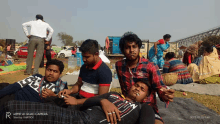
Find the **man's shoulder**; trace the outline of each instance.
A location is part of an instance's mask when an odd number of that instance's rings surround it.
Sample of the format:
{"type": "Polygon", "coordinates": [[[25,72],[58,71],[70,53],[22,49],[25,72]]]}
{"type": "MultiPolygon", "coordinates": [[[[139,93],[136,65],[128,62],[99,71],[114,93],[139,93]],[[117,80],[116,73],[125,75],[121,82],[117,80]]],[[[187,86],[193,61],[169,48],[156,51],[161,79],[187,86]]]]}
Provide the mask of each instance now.
{"type": "Polygon", "coordinates": [[[125,61],[125,59],[121,60],[120,60],[115,63],[116,66],[122,66],[125,61]]]}
{"type": "Polygon", "coordinates": [[[36,77],[40,78],[44,77],[40,74],[35,74],[33,75],[32,76],[32,77],[36,77]]]}
{"type": "Polygon", "coordinates": [[[105,71],[103,72],[107,71],[111,71],[110,68],[105,64],[107,63],[102,62],[102,63],[99,68],[98,67],[99,72],[102,72],[105,71]]]}

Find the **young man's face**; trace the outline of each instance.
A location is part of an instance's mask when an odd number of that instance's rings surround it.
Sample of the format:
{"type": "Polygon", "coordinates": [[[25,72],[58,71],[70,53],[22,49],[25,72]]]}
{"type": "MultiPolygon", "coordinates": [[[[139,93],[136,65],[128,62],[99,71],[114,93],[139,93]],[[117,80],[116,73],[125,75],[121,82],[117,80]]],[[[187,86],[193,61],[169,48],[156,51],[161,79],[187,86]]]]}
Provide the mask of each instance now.
{"type": "Polygon", "coordinates": [[[165,42],[169,42],[170,40],[170,38],[166,38],[165,41],[165,42]]]}
{"type": "Polygon", "coordinates": [[[134,42],[127,42],[124,47],[124,54],[126,58],[126,59],[131,60],[136,60],[138,58],[140,49],[139,49],[138,45],[134,42]]]}
{"type": "Polygon", "coordinates": [[[52,82],[57,81],[59,78],[61,74],[60,73],[59,67],[56,65],[50,65],[46,68],[45,73],[45,77],[47,81],[52,82]]]}
{"type": "Polygon", "coordinates": [[[98,53],[93,55],[94,54],[91,54],[87,52],[86,53],[82,53],[83,61],[85,65],[90,66],[94,66],[96,62],[97,61],[95,61],[98,56],[98,53]]]}
{"type": "Polygon", "coordinates": [[[139,82],[138,82],[133,85],[132,86],[130,90],[129,91],[129,96],[133,98],[132,99],[138,102],[142,102],[146,97],[147,99],[148,93],[148,87],[145,83],[139,82]]]}

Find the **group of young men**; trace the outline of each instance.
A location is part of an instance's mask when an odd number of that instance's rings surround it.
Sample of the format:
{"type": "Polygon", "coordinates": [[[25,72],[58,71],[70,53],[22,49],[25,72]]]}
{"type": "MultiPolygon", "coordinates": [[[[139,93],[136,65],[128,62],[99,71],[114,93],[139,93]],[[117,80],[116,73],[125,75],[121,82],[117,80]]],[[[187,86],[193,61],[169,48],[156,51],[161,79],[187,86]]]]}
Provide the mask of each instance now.
{"type": "Polygon", "coordinates": [[[172,89],[167,89],[162,80],[162,77],[156,64],[145,59],[139,56],[140,50],[142,43],[141,39],[134,33],[126,33],[120,39],[119,48],[126,58],[117,62],[116,63],[116,70],[121,88],[122,94],[111,92],[109,93],[110,85],[112,81],[112,74],[109,68],[99,57],[98,41],[90,39],[83,42],[80,48],[83,58],[84,65],[81,68],[78,80],[72,88],[68,90],[67,83],[60,79],[64,66],[62,62],[58,60],[52,60],[47,62],[45,72],[45,77],[39,74],[35,74],[21,81],[19,81],[13,84],[0,84],[0,109],[1,120],[6,123],[11,121],[15,122],[21,122],[23,121],[4,117],[2,116],[6,111],[15,112],[20,111],[31,112],[35,111],[40,112],[49,112],[48,117],[44,118],[37,116],[31,120],[24,120],[30,122],[37,119],[38,122],[43,122],[47,121],[51,122],[74,123],[81,123],[79,124],[88,123],[105,123],[112,122],[110,123],[132,124],[136,123],[145,124],[162,124],[163,121],[159,114],[156,99],[156,93],[157,93],[161,101],[168,103],[173,101],[175,91],[172,89]],[[47,109],[53,106],[54,111],[50,111],[47,109]],[[29,107],[33,109],[24,109],[29,107]]]}

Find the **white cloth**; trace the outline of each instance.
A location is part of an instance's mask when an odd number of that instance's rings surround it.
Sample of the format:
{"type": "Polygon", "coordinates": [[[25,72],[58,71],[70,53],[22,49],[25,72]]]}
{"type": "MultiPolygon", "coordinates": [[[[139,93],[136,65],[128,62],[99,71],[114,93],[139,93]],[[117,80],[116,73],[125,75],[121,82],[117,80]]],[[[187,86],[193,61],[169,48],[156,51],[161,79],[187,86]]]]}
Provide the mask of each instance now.
{"type": "Polygon", "coordinates": [[[183,51],[181,50],[179,50],[178,53],[180,57],[183,57],[183,51]]]}
{"type": "Polygon", "coordinates": [[[102,60],[102,61],[106,63],[110,63],[110,60],[104,55],[104,51],[100,50],[99,51],[99,56],[102,60]]]}
{"type": "Polygon", "coordinates": [[[22,24],[24,32],[26,35],[27,37],[29,34],[27,28],[27,27],[31,27],[30,35],[37,36],[43,38],[47,38],[44,40],[48,41],[50,40],[54,31],[51,26],[47,23],[42,21],[43,20],[37,19],[39,20],[31,21],[27,22],[22,24]],[[49,31],[48,38],[47,35],[47,29],[49,31]]]}

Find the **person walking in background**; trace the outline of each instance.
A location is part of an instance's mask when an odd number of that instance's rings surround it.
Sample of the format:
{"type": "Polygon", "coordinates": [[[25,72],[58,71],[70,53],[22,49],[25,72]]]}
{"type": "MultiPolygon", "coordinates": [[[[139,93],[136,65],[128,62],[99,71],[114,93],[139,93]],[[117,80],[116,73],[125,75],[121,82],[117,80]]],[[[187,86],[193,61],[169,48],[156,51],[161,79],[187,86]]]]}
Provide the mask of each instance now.
{"type": "MultiPolygon", "coordinates": [[[[52,36],[50,40],[51,41],[45,41],[45,45],[44,46],[45,53],[43,55],[42,60],[40,66],[40,67],[44,67],[44,55],[46,55],[47,61],[51,61],[51,46],[50,46],[52,42],[52,36]]],[[[49,33],[49,32],[47,29],[47,37],[49,33]]]]}
{"type": "Polygon", "coordinates": [[[44,51],[44,41],[46,42],[50,41],[51,38],[54,31],[50,25],[48,23],[44,22],[43,21],[43,16],[38,14],[37,16],[36,14],[36,20],[34,21],[30,21],[22,24],[23,28],[24,31],[26,35],[29,39],[28,50],[28,54],[26,62],[27,65],[26,70],[24,73],[26,75],[30,75],[31,73],[32,64],[34,51],[36,48],[36,55],[34,67],[33,74],[35,74],[39,73],[38,71],[42,58],[44,51]],[[27,27],[31,27],[30,35],[28,32],[27,27]],[[49,33],[47,37],[46,38],[47,31],[48,29],[49,33]]]}

